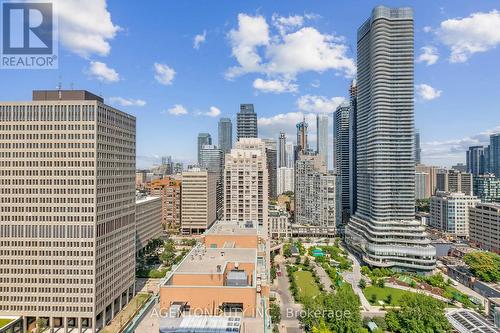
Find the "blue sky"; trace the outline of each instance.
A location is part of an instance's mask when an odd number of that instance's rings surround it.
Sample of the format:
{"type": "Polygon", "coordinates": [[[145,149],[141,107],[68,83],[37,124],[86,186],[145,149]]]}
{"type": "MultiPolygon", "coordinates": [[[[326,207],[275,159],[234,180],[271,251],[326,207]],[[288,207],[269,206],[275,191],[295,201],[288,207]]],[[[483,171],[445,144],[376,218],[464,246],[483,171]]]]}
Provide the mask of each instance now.
{"type": "MultiPolygon", "coordinates": [[[[370,14],[372,7],[383,3],[371,1],[330,1],[182,1],[57,0],[60,28],[59,70],[0,70],[0,100],[30,100],[32,89],[54,89],[61,80],[63,88],[86,89],[102,95],[108,103],[137,116],[137,167],[146,167],[159,162],[160,156],[167,155],[186,163],[194,162],[196,155],[196,137],[199,132],[208,132],[217,140],[217,122],[220,117],[230,117],[234,120],[240,103],[254,103],[259,117],[259,130],[262,137],[277,137],[281,128],[293,139],[295,122],[304,116],[312,121],[316,113],[331,113],[348,93],[349,84],[355,72],[356,30],[370,14]]],[[[500,131],[500,14],[500,1],[454,1],[390,1],[389,6],[412,6],[415,10],[415,41],[416,127],[420,129],[425,163],[443,166],[465,161],[464,151],[468,145],[485,143],[489,133],[500,131]]],[[[311,121],[311,144],[315,144],[314,125],[311,121]]]]}

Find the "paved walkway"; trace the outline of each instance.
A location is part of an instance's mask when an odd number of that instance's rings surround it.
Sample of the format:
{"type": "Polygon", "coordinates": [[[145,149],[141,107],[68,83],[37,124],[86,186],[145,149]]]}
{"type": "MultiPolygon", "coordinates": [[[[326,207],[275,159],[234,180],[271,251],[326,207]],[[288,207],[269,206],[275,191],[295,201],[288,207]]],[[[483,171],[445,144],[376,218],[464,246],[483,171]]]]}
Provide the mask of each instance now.
{"type": "Polygon", "coordinates": [[[304,331],[300,327],[300,323],[296,316],[301,311],[301,305],[295,303],[289,289],[289,284],[288,277],[284,261],[281,257],[276,256],[275,261],[280,267],[282,274],[276,278],[272,289],[278,296],[281,313],[281,321],[279,328],[280,333],[299,333],[304,331]]]}
{"type": "Polygon", "coordinates": [[[326,292],[331,292],[333,291],[332,286],[332,282],[330,278],[323,267],[315,262],[314,260],[315,259],[310,257],[311,264],[313,265],[317,274],[320,279],[320,281],[324,287],[326,292]]]}

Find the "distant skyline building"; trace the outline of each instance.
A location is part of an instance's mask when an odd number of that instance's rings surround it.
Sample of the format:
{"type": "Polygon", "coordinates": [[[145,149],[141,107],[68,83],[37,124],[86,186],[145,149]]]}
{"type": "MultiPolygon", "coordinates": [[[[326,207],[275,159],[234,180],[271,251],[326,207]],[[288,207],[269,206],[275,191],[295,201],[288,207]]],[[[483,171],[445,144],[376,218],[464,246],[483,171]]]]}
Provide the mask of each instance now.
{"type": "Polygon", "coordinates": [[[285,132],[281,131],[280,132],[280,133],[278,145],[278,167],[286,167],[287,165],[286,152],[286,142],[287,144],[285,132]]]}
{"type": "MultiPolygon", "coordinates": [[[[33,92],[33,100],[20,102],[0,102],[0,125],[2,129],[0,198],[2,203],[0,214],[1,291],[0,304],[0,316],[23,316],[26,324],[35,322],[40,316],[47,319],[47,330],[69,331],[78,328],[89,333],[101,330],[135,295],[136,213],[135,179],[136,147],[136,118],[104,103],[102,98],[84,90],[45,90],[33,92]]],[[[22,331],[29,332],[26,325],[22,331]]]]}
{"type": "Polygon", "coordinates": [[[436,266],[436,249],[431,245],[424,226],[415,219],[414,95],[414,31],[413,10],[409,8],[390,8],[379,6],[373,9],[372,14],[358,30],[357,37],[357,81],[356,150],[357,207],[355,215],[351,217],[347,227],[346,240],[350,247],[361,255],[364,262],[373,267],[390,267],[396,270],[431,272],[436,266]]]}
{"type": "Polygon", "coordinates": [[[429,198],[433,195],[434,195],[437,189],[437,173],[442,172],[446,172],[441,169],[441,168],[433,166],[429,166],[421,164],[417,164],[419,165],[416,165],[416,173],[424,173],[429,175],[425,177],[426,182],[425,191],[426,191],[424,195],[425,198],[429,198]]]}
{"type": "Polygon", "coordinates": [[[350,110],[349,111],[349,199],[350,215],[354,215],[356,211],[357,207],[357,161],[356,163],[357,155],[357,81],[354,79],[351,83],[349,90],[350,99],[349,106],[350,110]]]}
{"type": "Polygon", "coordinates": [[[197,162],[199,166],[201,163],[201,150],[204,145],[212,145],[212,139],[210,134],[208,133],[200,133],[198,134],[197,145],[197,162]]]}
{"type": "Polygon", "coordinates": [[[297,144],[296,146],[297,152],[304,152],[308,150],[308,125],[304,118],[301,122],[297,123],[296,127],[297,131],[297,144]]]}
{"type": "Polygon", "coordinates": [[[294,168],[295,156],[294,157],[295,151],[295,146],[293,142],[286,142],[285,148],[286,152],[286,167],[290,168],[294,168]]]}
{"type": "Polygon", "coordinates": [[[223,203],[223,178],[224,158],[224,154],[222,150],[218,148],[214,145],[203,145],[200,154],[200,167],[206,169],[210,172],[215,173],[217,178],[216,191],[216,206],[217,216],[219,219],[222,215],[223,203]]]}
{"type": "Polygon", "coordinates": [[[268,178],[265,143],[261,139],[255,138],[241,138],[235,145],[230,154],[226,155],[224,178],[224,220],[234,222],[254,221],[264,228],[266,235],[268,231],[268,178]]]}
{"type": "Polygon", "coordinates": [[[339,213],[342,220],[342,224],[347,224],[350,214],[350,194],[349,190],[350,184],[350,164],[349,157],[350,153],[349,140],[349,132],[350,106],[346,104],[338,106],[334,114],[334,135],[334,169],[337,175],[336,189],[338,194],[338,200],[337,204],[339,208],[339,213]]]}
{"type": "Polygon", "coordinates": [[[500,133],[496,134],[492,134],[490,137],[489,154],[489,167],[490,167],[488,171],[496,175],[496,177],[500,178],[500,133]]]}
{"type": "Polygon", "coordinates": [[[427,199],[430,197],[429,192],[427,186],[429,186],[429,180],[428,182],[429,174],[424,172],[418,172],[418,170],[415,174],[415,199],[420,199],[418,200],[427,199]]]}
{"type": "Polygon", "coordinates": [[[262,139],[265,144],[266,152],[266,158],[268,173],[268,182],[269,198],[274,200],[277,196],[277,163],[278,165],[277,158],[278,160],[277,151],[277,144],[275,139],[262,139]]]}
{"type": "Polygon", "coordinates": [[[257,115],[254,110],[254,104],[240,104],[240,110],[237,114],[237,138],[238,142],[241,138],[258,138],[257,115]]]}
{"type": "Polygon", "coordinates": [[[325,164],[328,169],[329,160],[328,155],[328,151],[329,143],[328,145],[329,131],[329,119],[328,115],[324,114],[317,114],[316,117],[317,142],[316,150],[318,154],[323,158],[325,164]]]}
{"type": "Polygon", "coordinates": [[[470,173],[474,175],[484,174],[486,171],[485,167],[485,163],[484,146],[472,146],[467,149],[466,155],[466,164],[467,168],[466,172],[470,173]]]}
{"type": "Polygon", "coordinates": [[[294,168],[282,167],[281,167],[277,169],[277,194],[280,195],[286,192],[290,191],[294,192],[294,168]]]}
{"type": "Polygon", "coordinates": [[[225,154],[225,153],[229,153],[232,148],[233,140],[232,127],[232,123],[230,118],[220,118],[219,122],[218,123],[218,145],[220,150],[225,154]]]}
{"type": "Polygon", "coordinates": [[[421,151],[422,153],[420,142],[420,133],[419,129],[415,129],[415,134],[414,138],[415,142],[415,163],[417,164],[421,164],[421,151]]]}
{"type": "Polygon", "coordinates": [[[462,163],[457,163],[457,164],[452,166],[451,168],[458,171],[463,172],[467,172],[467,165],[466,165],[462,163]]]}
{"type": "Polygon", "coordinates": [[[437,183],[437,190],[444,192],[461,192],[468,195],[473,195],[473,181],[472,174],[468,173],[461,172],[451,169],[449,170],[443,170],[437,173],[436,177],[437,183]]]}
{"type": "Polygon", "coordinates": [[[494,174],[486,174],[482,175],[473,175],[473,194],[479,198],[481,202],[488,203],[500,203],[500,178],[496,178],[494,174]]]}

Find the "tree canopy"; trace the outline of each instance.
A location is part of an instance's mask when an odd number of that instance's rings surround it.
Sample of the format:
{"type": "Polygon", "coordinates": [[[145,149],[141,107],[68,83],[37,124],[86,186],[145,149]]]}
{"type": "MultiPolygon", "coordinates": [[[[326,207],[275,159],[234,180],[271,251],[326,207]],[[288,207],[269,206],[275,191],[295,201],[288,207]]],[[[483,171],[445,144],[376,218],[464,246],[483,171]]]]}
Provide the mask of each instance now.
{"type": "Polygon", "coordinates": [[[496,282],[500,281],[500,255],[496,254],[492,252],[475,251],[465,255],[464,258],[465,263],[469,266],[472,272],[476,277],[485,282],[496,282]]]}

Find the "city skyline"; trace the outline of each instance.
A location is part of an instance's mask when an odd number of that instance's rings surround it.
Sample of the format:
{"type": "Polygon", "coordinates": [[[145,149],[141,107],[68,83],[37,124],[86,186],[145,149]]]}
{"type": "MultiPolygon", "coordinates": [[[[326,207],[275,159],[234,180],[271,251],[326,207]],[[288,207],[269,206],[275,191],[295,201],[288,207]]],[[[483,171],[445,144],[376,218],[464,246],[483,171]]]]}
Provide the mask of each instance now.
{"type": "MultiPolygon", "coordinates": [[[[5,82],[0,101],[28,100],[30,89],[21,88],[27,77],[37,89],[53,88],[61,82],[64,89],[71,87],[86,89],[103,96],[106,103],[125,110],[138,118],[137,166],[141,168],[159,164],[161,156],[170,155],[186,164],[196,162],[196,148],[192,138],[200,132],[209,132],[216,139],[218,117],[230,117],[234,126],[240,103],[253,103],[259,118],[259,137],[277,139],[281,128],[293,142],[294,125],[305,115],[312,133],[316,133],[314,120],[319,109],[331,113],[346,93],[352,75],[347,73],[355,59],[356,24],[364,18],[362,14],[380,3],[369,1],[361,9],[332,3],[310,4],[299,2],[293,4],[271,5],[264,3],[242,4],[207,4],[191,8],[186,4],[151,3],[157,10],[145,9],[150,17],[148,21],[129,13],[143,13],[139,4],[110,1],[91,8],[81,4],[76,7],[103,20],[103,28],[96,32],[86,26],[75,26],[72,13],[64,13],[61,25],[62,29],[59,70],[4,72],[5,82]],[[264,53],[274,45],[277,52],[287,47],[300,46],[301,34],[314,33],[319,37],[336,36],[330,46],[336,45],[343,50],[344,65],[331,65],[324,58],[316,68],[298,65],[301,57],[294,59],[278,74],[262,69],[243,68],[242,62],[235,58],[245,23],[266,25],[269,39],[254,46],[263,66],[273,62],[264,53]],[[100,44],[82,45],[68,42],[68,34],[77,32],[96,37],[100,44]],[[196,24],[182,23],[173,19],[189,11],[199,18],[196,24]],[[294,81],[282,81],[284,70],[293,72],[294,81]],[[239,76],[227,79],[231,68],[243,69],[239,76]],[[296,38],[297,44],[292,45],[284,42],[281,34],[296,38]],[[151,142],[167,142],[175,138],[176,145],[152,145],[151,142]],[[219,14],[205,18],[201,14],[209,9],[219,14]],[[284,25],[290,17],[297,18],[296,26],[284,25]],[[156,15],[162,15],[162,26],[157,24],[156,15]],[[151,40],[162,40],[164,45],[159,46],[151,40]],[[279,39],[276,45],[271,37],[279,39]],[[175,50],[168,46],[175,43],[175,50]]],[[[460,35],[448,25],[454,21],[457,29],[487,19],[493,24],[499,21],[498,6],[495,2],[478,1],[473,3],[444,1],[428,4],[399,1],[392,6],[414,5],[416,14],[415,82],[417,86],[416,127],[420,129],[422,144],[422,159],[425,164],[448,166],[465,161],[464,153],[468,146],[487,144],[487,133],[498,131],[500,123],[495,101],[499,83],[491,79],[498,75],[498,66],[492,66],[500,53],[495,28],[491,32],[460,30],[460,35]],[[481,52],[452,48],[460,42],[460,37],[466,42],[475,41],[481,52]],[[480,109],[483,117],[469,117],[470,109],[480,109]],[[490,43],[473,34],[486,34],[490,43]],[[448,128],[440,127],[446,121],[448,128]]],[[[316,146],[316,136],[311,134],[310,145],[316,146]]],[[[330,149],[332,131],[330,123],[330,149]]]]}

